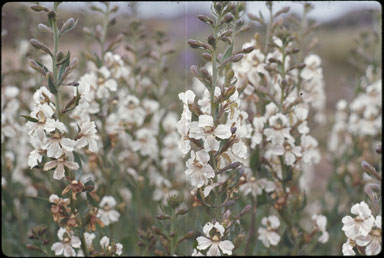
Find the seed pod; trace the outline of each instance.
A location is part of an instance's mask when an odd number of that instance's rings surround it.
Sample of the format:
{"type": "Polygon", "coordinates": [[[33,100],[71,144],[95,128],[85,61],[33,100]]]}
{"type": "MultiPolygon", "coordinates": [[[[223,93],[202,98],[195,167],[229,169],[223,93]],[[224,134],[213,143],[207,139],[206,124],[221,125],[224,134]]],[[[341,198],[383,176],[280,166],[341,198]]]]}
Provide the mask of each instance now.
{"type": "Polygon", "coordinates": [[[283,8],[276,13],[275,13],[273,17],[275,17],[273,18],[277,17],[282,14],[285,13],[289,12],[290,8],[291,7],[285,7],[283,8]]]}
{"type": "Polygon", "coordinates": [[[221,13],[221,12],[223,8],[223,6],[221,2],[214,2],[214,6],[215,10],[219,13],[221,13]]]}

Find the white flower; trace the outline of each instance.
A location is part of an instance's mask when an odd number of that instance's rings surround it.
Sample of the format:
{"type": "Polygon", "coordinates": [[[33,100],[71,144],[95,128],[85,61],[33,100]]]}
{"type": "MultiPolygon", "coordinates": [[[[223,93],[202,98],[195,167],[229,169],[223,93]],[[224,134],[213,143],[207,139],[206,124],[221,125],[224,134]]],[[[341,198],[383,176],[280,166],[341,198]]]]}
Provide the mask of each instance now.
{"type": "Polygon", "coordinates": [[[97,215],[104,224],[104,225],[108,226],[110,224],[118,221],[120,216],[120,213],[114,209],[113,209],[116,205],[116,201],[114,197],[112,196],[104,196],[101,201],[99,205],[100,208],[97,215]]]}
{"type": "Polygon", "coordinates": [[[189,137],[196,139],[204,139],[204,149],[207,151],[215,150],[216,152],[219,148],[219,141],[216,140],[215,137],[222,139],[228,139],[232,135],[231,132],[230,126],[222,124],[215,126],[213,122],[213,117],[209,115],[199,115],[199,122],[192,122],[190,128],[189,137]]]}
{"type": "Polygon", "coordinates": [[[275,190],[277,188],[276,187],[275,183],[264,178],[257,180],[256,179],[256,178],[252,176],[248,181],[240,186],[239,190],[244,193],[244,195],[252,194],[253,197],[256,197],[257,195],[261,195],[263,190],[267,192],[271,192],[275,190]]]}
{"type": "Polygon", "coordinates": [[[55,133],[52,137],[48,138],[46,143],[43,147],[44,150],[47,150],[47,156],[50,157],[58,159],[60,156],[64,154],[64,150],[70,152],[72,152],[76,143],[74,140],[67,138],[63,137],[60,133],[55,133]]]}
{"type": "Polygon", "coordinates": [[[355,245],[354,241],[350,239],[347,239],[347,242],[343,244],[342,249],[342,251],[343,255],[348,256],[352,256],[356,255],[355,250],[354,252],[353,248],[355,245]]]}
{"type": "Polygon", "coordinates": [[[198,245],[196,248],[200,250],[204,250],[210,247],[207,253],[208,256],[217,256],[221,255],[221,252],[228,255],[232,255],[232,251],[234,247],[233,243],[231,241],[227,240],[221,241],[222,236],[223,237],[225,230],[223,226],[217,222],[213,224],[209,222],[204,225],[203,230],[204,233],[206,237],[202,236],[199,236],[196,240],[198,241],[198,245]],[[215,231],[211,237],[211,230],[215,228],[215,231]]]}
{"type": "Polygon", "coordinates": [[[344,225],[342,229],[345,233],[347,237],[353,240],[360,236],[367,236],[371,230],[374,225],[375,221],[374,217],[372,216],[371,211],[366,203],[363,201],[359,203],[354,205],[353,205],[351,209],[351,213],[357,215],[357,217],[353,218],[351,216],[347,216],[343,217],[342,221],[344,225]]]}
{"type": "Polygon", "coordinates": [[[62,156],[56,160],[50,161],[46,163],[45,164],[43,170],[46,171],[47,171],[56,167],[53,176],[54,179],[59,180],[63,179],[65,176],[65,167],[72,170],[77,170],[79,169],[79,165],[76,163],[71,161],[65,160],[67,159],[63,156],[62,156]]]}
{"type": "Polygon", "coordinates": [[[214,177],[215,173],[213,169],[208,163],[208,162],[210,158],[209,154],[205,150],[201,150],[197,152],[191,151],[191,156],[189,160],[188,160],[186,164],[187,166],[186,174],[189,178],[190,176],[192,186],[197,187],[199,188],[208,183],[208,179],[214,177]]]}
{"type": "Polygon", "coordinates": [[[98,150],[97,141],[99,138],[96,134],[97,132],[95,123],[90,121],[85,121],[80,123],[80,131],[78,135],[79,139],[76,142],[76,148],[82,148],[88,145],[88,149],[92,152],[97,152],[98,150]]]}
{"type": "Polygon", "coordinates": [[[321,215],[314,214],[312,215],[312,219],[315,223],[315,227],[323,234],[319,237],[319,242],[321,243],[325,243],[328,241],[329,237],[329,235],[327,231],[326,232],[327,219],[325,216],[321,215]]]}
{"type": "Polygon", "coordinates": [[[259,233],[258,239],[261,240],[266,247],[270,247],[270,245],[274,245],[275,246],[279,243],[280,239],[280,235],[276,232],[277,228],[280,226],[280,222],[278,218],[273,215],[268,217],[264,217],[261,222],[262,224],[267,226],[267,228],[260,227],[258,230],[258,235],[259,233]]]}
{"type": "Polygon", "coordinates": [[[357,245],[362,246],[366,246],[365,251],[366,255],[376,255],[380,253],[382,246],[382,240],[381,221],[381,217],[380,215],[376,217],[375,224],[376,228],[372,230],[371,231],[367,236],[358,236],[355,241],[357,245]]]}
{"type": "Polygon", "coordinates": [[[302,156],[301,151],[301,147],[299,146],[295,146],[292,142],[288,141],[289,142],[284,143],[284,145],[273,145],[271,149],[271,153],[274,155],[284,155],[284,159],[286,164],[290,166],[294,164],[296,160],[296,157],[300,157],[302,156]]]}
{"type": "Polygon", "coordinates": [[[86,245],[88,249],[92,247],[92,243],[93,239],[97,236],[93,233],[91,233],[85,232],[84,235],[85,240],[86,244],[86,245]]]}
{"type": "Polygon", "coordinates": [[[269,118],[269,124],[272,128],[265,128],[264,131],[267,141],[271,141],[273,145],[277,144],[281,145],[284,143],[284,139],[286,138],[290,140],[293,140],[293,138],[290,134],[290,127],[288,127],[288,118],[284,115],[280,113],[274,115],[269,118]]]}
{"type": "Polygon", "coordinates": [[[104,236],[100,241],[100,245],[104,250],[108,250],[109,251],[115,249],[114,252],[115,254],[120,255],[122,254],[122,251],[123,245],[119,243],[115,244],[113,242],[110,246],[110,239],[106,236],[104,236]]]}
{"type": "Polygon", "coordinates": [[[65,257],[72,257],[76,255],[76,251],[72,248],[80,248],[81,244],[81,242],[79,238],[73,235],[73,232],[67,232],[65,228],[60,228],[58,232],[58,236],[61,241],[62,242],[57,242],[52,245],[51,250],[55,252],[55,255],[59,255],[64,254],[65,257]]]}
{"type": "Polygon", "coordinates": [[[262,140],[263,133],[265,121],[265,117],[254,117],[252,122],[254,129],[254,133],[251,139],[251,147],[254,148],[256,144],[260,144],[262,140]]]}
{"type": "Polygon", "coordinates": [[[192,115],[191,111],[189,109],[188,104],[190,104],[194,103],[195,96],[196,96],[194,92],[190,90],[187,90],[184,94],[184,92],[178,94],[179,99],[183,102],[184,105],[183,108],[182,118],[184,118],[190,121],[191,121],[192,115]]]}

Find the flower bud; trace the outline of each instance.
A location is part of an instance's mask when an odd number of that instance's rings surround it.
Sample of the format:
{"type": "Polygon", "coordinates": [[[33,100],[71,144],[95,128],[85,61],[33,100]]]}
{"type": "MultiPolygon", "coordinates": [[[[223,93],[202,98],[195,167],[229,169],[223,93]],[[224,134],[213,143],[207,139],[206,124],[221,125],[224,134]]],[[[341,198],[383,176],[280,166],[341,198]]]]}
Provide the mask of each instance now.
{"type": "Polygon", "coordinates": [[[43,6],[38,5],[34,5],[30,7],[32,10],[38,12],[42,11],[49,12],[49,9],[43,6]]]}
{"type": "Polygon", "coordinates": [[[198,19],[203,22],[207,24],[211,24],[212,26],[213,22],[209,17],[202,15],[198,15],[198,19]]]}
{"type": "Polygon", "coordinates": [[[155,217],[159,220],[165,220],[170,219],[170,217],[165,215],[159,215],[155,217]]]}
{"type": "Polygon", "coordinates": [[[50,28],[46,25],[41,23],[39,24],[38,25],[38,29],[43,32],[50,32],[50,33],[52,32],[51,28],[50,28]]]}
{"type": "Polygon", "coordinates": [[[246,53],[246,54],[251,52],[256,48],[252,46],[242,49],[241,53],[242,51],[242,53],[246,53]]]}
{"type": "Polygon", "coordinates": [[[39,41],[35,39],[31,39],[30,41],[31,45],[37,49],[40,49],[47,53],[51,56],[53,56],[53,55],[50,49],[45,45],[39,41]]]}
{"type": "Polygon", "coordinates": [[[211,76],[207,69],[205,67],[201,67],[199,70],[200,74],[206,79],[210,80],[211,76]]]}
{"type": "Polygon", "coordinates": [[[212,35],[211,34],[208,38],[208,42],[212,47],[216,47],[216,40],[214,36],[212,35]]]}
{"type": "Polygon", "coordinates": [[[202,57],[207,61],[212,61],[212,56],[208,53],[202,53],[202,57]]]}
{"type": "Polygon", "coordinates": [[[242,216],[247,213],[251,210],[251,204],[250,206],[249,204],[245,206],[240,213],[240,216],[242,216]]]}
{"type": "Polygon", "coordinates": [[[176,215],[183,215],[187,213],[188,211],[188,209],[184,209],[183,207],[183,209],[179,209],[176,213],[176,215]]]}
{"type": "Polygon", "coordinates": [[[228,23],[231,22],[234,18],[233,14],[231,13],[227,13],[224,17],[224,22],[228,23]]]}
{"type": "Polygon", "coordinates": [[[198,78],[200,78],[200,74],[198,70],[198,67],[196,65],[192,65],[191,67],[191,71],[192,75],[198,78]]]}
{"type": "Polygon", "coordinates": [[[236,62],[240,61],[243,57],[243,54],[237,54],[231,58],[231,61],[235,63],[236,62]]]}

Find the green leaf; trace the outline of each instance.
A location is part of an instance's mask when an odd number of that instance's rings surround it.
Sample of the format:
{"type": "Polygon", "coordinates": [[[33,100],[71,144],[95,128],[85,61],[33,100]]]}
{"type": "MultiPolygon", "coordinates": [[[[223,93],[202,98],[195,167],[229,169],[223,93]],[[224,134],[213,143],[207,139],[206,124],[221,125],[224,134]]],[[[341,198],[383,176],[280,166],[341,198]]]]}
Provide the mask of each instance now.
{"type": "Polygon", "coordinates": [[[38,120],[29,116],[25,115],[20,115],[29,121],[32,122],[37,123],[38,121],[38,120]]]}
{"type": "Polygon", "coordinates": [[[42,63],[35,59],[32,59],[41,67],[42,67],[46,74],[48,71],[49,73],[49,69],[44,65],[42,63]]]}
{"type": "Polygon", "coordinates": [[[66,56],[60,63],[59,78],[58,76],[59,85],[60,85],[62,78],[62,76],[64,72],[69,65],[70,61],[70,51],[68,51],[66,56]]]}
{"type": "Polygon", "coordinates": [[[55,84],[53,81],[53,77],[52,76],[48,76],[48,86],[51,93],[55,95],[57,94],[57,92],[55,84]]]}
{"type": "Polygon", "coordinates": [[[230,46],[226,49],[221,61],[222,64],[224,61],[232,56],[233,47],[232,45],[230,46]]]}
{"type": "Polygon", "coordinates": [[[75,173],[76,180],[79,180],[81,176],[83,171],[82,170],[82,159],[81,155],[77,154],[79,153],[73,152],[74,156],[75,162],[79,164],[79,168],[75,173]]]}

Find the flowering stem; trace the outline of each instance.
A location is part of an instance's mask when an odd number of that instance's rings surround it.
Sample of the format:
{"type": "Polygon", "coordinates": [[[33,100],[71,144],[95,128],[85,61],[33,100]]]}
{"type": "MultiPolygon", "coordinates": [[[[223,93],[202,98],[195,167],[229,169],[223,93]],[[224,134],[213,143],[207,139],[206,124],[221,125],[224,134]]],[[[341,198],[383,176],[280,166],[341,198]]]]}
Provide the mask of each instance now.
{"type": "Polygon", "coordinates": [[[268,46],[271,30],[273,20],[272,3],[271,4],[269,9],[270,11],[270,20],[267,26],[266,39],[264,49],[264,53],[266,53],[268,49],[268,46]]]}
{"type": "Polygon", "coordinates": [[[252,249],[251,251],[251,244],[253,241],[255,233],[255,224],[256,206],[257,201],[256,199],[252,197],[252,208],[251,223],[249,231],[249,234],[245,249],[244,251],[245,251],[244,255],[252,255],[253,251],[252,249]]]}
{"type": "Polygon", "coordinates": [[[52,58],[52,65],[53,79],[55,86],[56,90],[55,99],[56,113],[56,117],[59,121],[60,119],[60,88],[58,84],[57,71],[57,56],[59,40],[57,24],[56,18],[54,18],[52,24],[53,37],[54,47],[54,52],[52,58]]]}

